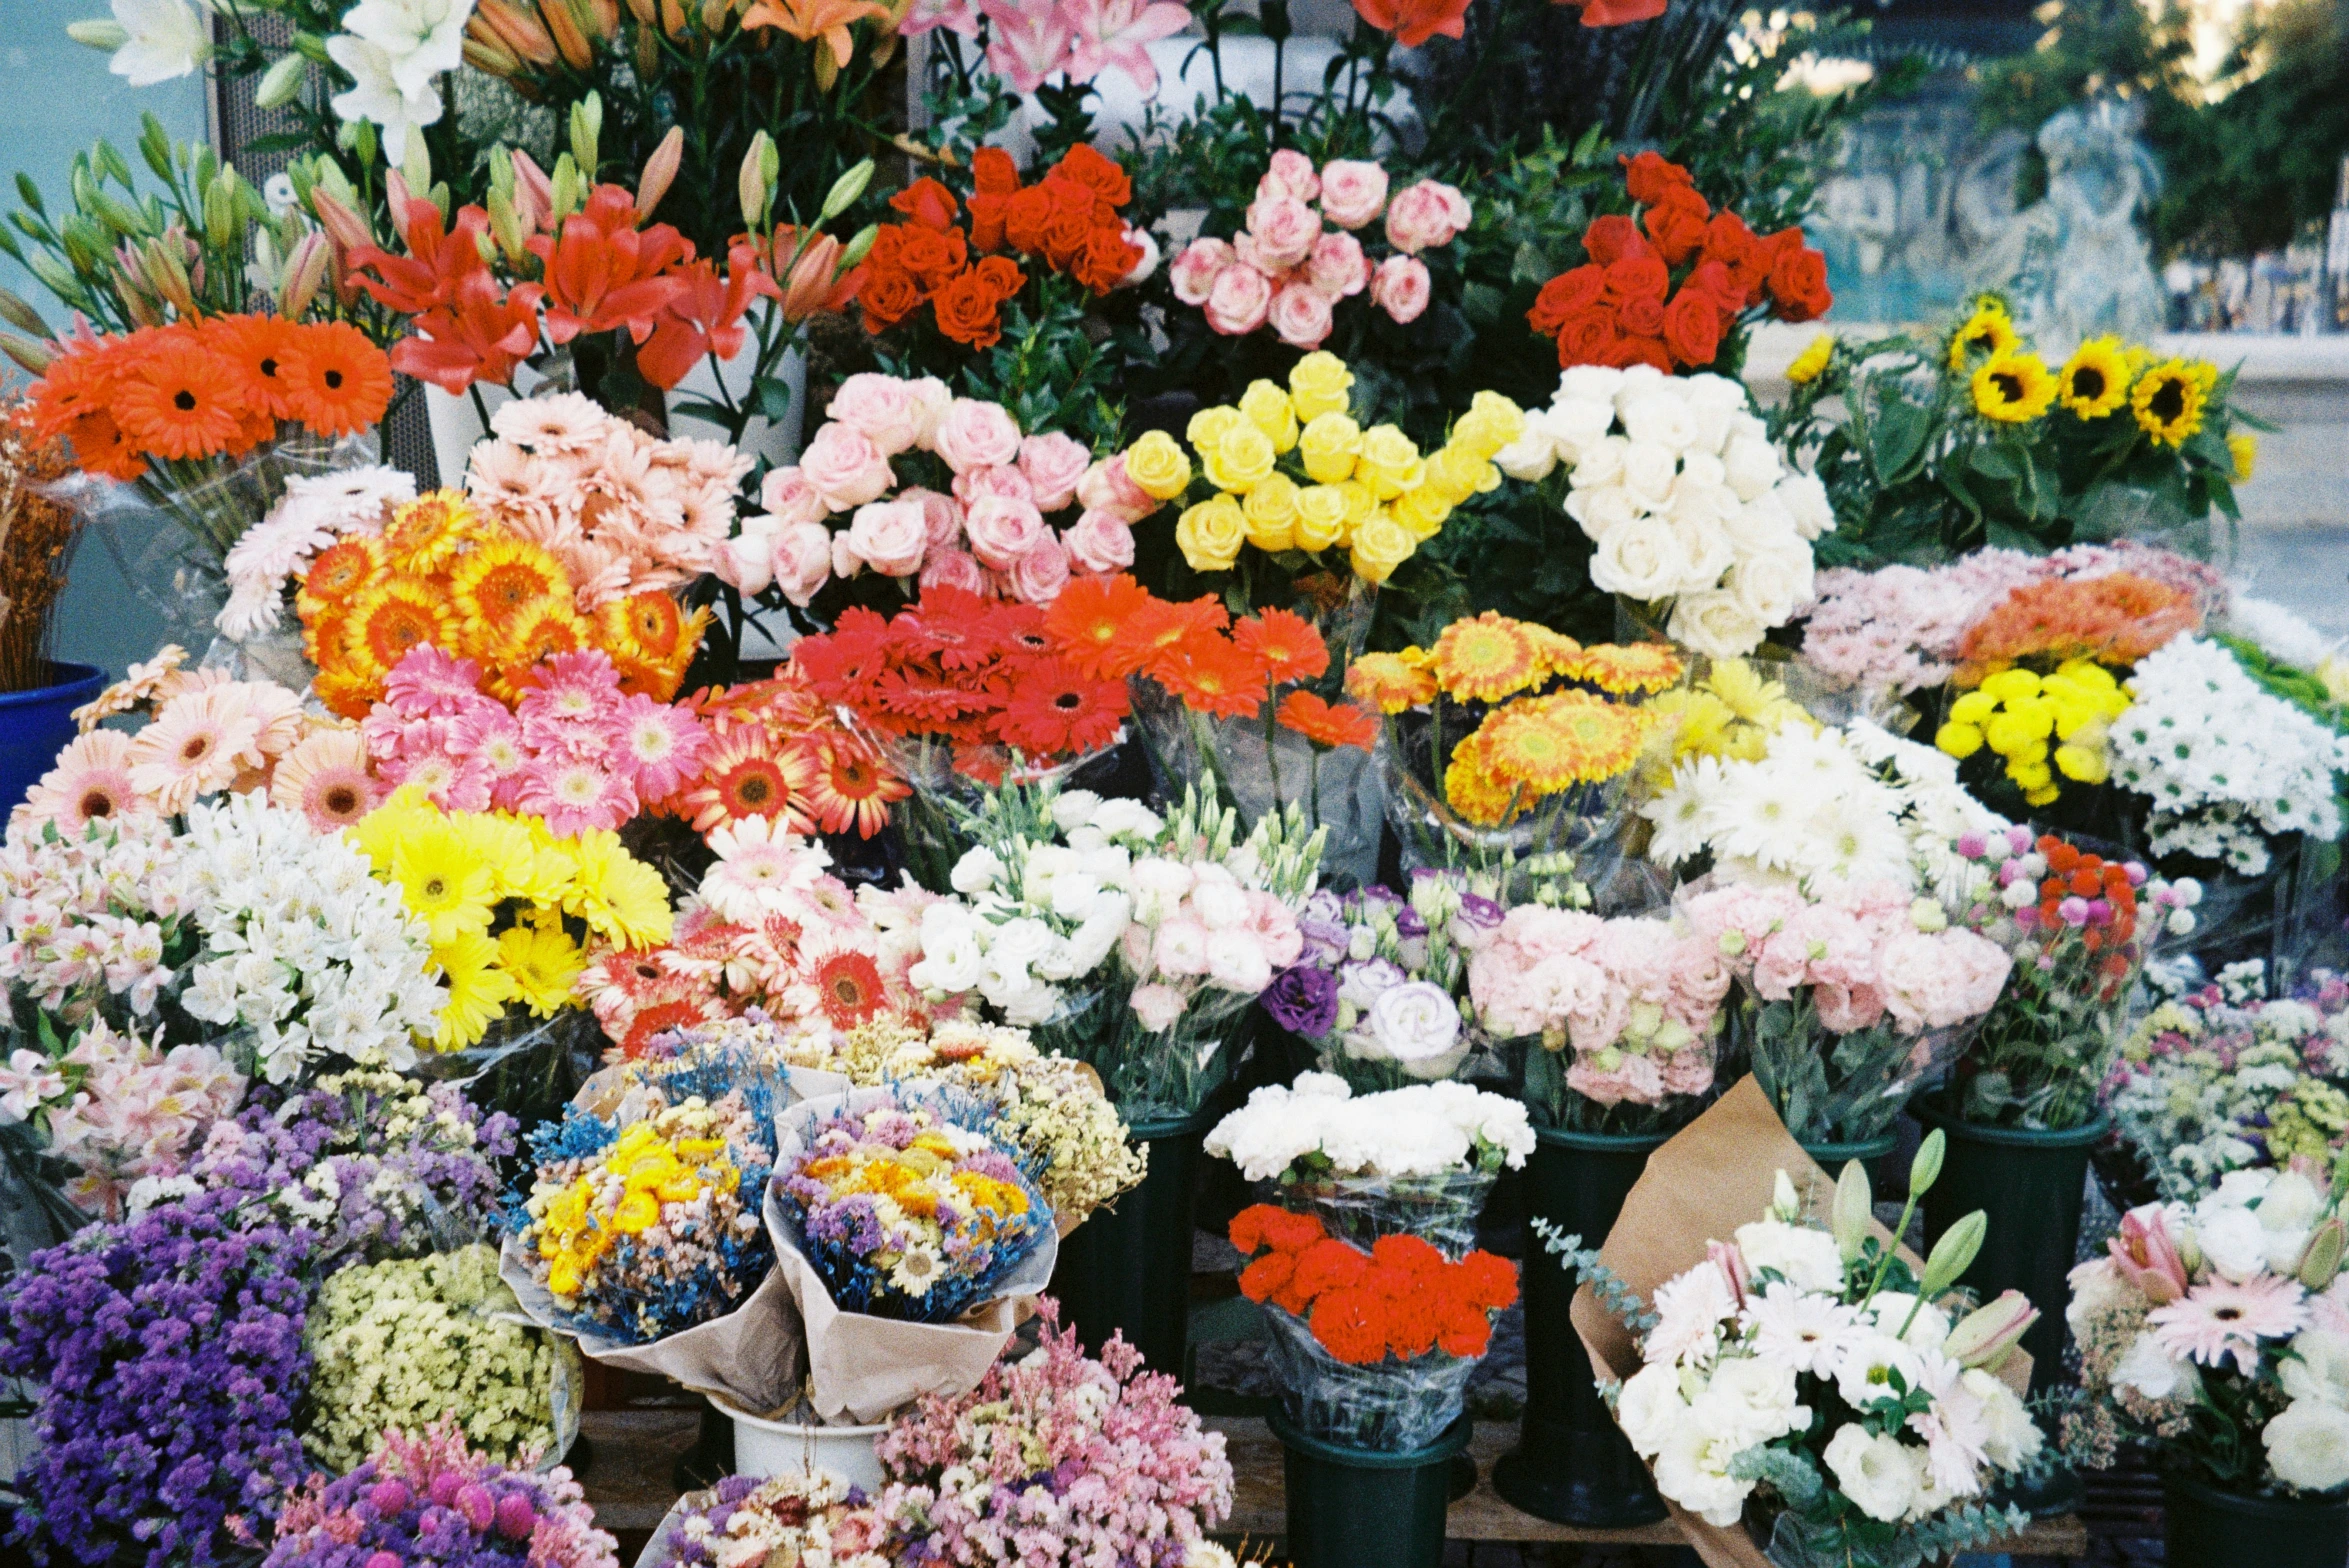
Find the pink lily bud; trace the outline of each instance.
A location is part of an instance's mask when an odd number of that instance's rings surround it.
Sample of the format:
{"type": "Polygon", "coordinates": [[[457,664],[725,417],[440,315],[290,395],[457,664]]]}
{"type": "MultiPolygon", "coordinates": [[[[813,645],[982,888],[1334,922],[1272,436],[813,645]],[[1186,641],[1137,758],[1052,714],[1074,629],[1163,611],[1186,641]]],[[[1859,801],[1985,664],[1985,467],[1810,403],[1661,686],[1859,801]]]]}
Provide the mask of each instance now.
{"type": "Polygon", "coordinates": [[[338,247],[347,250],[369,247],[374,244],[374,236],[367,223],[321,186],[312,188],[311,206],[319,222],[338,247]]]}
{"type": "Polygon", "coordinates": [[[683,128],[673,125],[647,160],[637,190],[635,212],[640,224],[651,216],[670,187],[680,168],[684,138],[683,128]]]}
{"type": "Polygon", "coordinates": [[[2150,1204],[2130,1211],[2123,1217],[2119,1233],[2108,1242],[2110,1256],[2122,1276],[2154,1305],[2164,1305],[2184,1297],[2190,1274],[2173,1238],[2168,1235],[2161,1207],[2150,1204]]]}
{"type": "Polygon", "coordinates": [[[2021,1292],[2010,1289],[1961,1320],[1950,1332],[1942,1351],[1964,1367],[1994,1369],[2040,1317],[2039,1311],[2021,1292]]]}
{"type": "Polygon", "coordinates": [[[304,235],[295,245],[287,261],[279,302],[279,313],[287,319],[298,320],[305,316],[325,280],[334,247],[323,233],[312,232],[304,235]]]}
{"type": "Polygon", "coordinates": [[[1718,1268],[1727,1282],[1741,1311],[1746,1304],[1749,1280],[1745,1262],[1739,1249],[1733,1244],[1715,1240],[1707,1243],[1707,1258],[1718,1268]]]}
{"type": "Polygon", "coordinates": [[[797,322],[824,310],[838,308],[833,299],[842,248],[840,242],[831,235],[818,235],[808,243],[796,262],[791,263],[783,294],[783,313],[787,321],[797,322]]]}
{"type": "Polygon", "coordinates": [[[553,207],[551,180],[524,151],[517,149],[510,154],[514,178],[514,199],[517,215],[526,228],[532,230],[548,230],[553,207]]]}

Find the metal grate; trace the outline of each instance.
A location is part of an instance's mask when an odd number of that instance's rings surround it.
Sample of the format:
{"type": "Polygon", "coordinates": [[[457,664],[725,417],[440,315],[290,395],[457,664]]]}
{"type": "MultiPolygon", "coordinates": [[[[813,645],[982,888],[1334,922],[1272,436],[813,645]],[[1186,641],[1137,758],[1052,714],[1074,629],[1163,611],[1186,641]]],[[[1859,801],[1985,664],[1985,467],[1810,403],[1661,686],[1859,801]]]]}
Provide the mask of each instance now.
{"type": "MultiPolygon", "coordinates": [[[[249,152],[252,142],[274,133],[299,129],[298,121],[285,111],[261,109],[254,100],[258,76],[232,80],[214,77],[210,108],[215,143],[222,156],[257,186],[285,169],[292,155],[285,152],[249,152]]],[[[415,476],[421,488],[429,489],[440,483],[421,387],[403,377],[386,421],[389,440],[389,462],[415,476]]],[[[272,48],[290,43],[292,25],[283,17],[248,10],[243,24],[265,45],[272,48]]],[[[232,24],[216,18],[214,28],[223,30],[232,24]]]]}

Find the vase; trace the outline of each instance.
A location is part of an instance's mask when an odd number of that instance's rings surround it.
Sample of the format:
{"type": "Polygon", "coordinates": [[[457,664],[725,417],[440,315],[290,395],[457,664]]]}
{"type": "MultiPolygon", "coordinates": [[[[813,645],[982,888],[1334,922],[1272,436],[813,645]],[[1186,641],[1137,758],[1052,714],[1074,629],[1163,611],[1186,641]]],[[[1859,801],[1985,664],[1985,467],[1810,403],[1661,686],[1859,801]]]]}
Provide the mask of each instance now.
{"type": "Polygon", "coordinates": [[[1551,1522],[1588,1528],[1625,1528],[1659,1521],[1666,1511],[1643,1462],[1635,1454],[1595,1386],[1594,1370],[1569,1317],[1576,1284],[1531,1230],[1530,1221],[1545,1220],[1594,1249],[1604,1241],[1651,1152],[1667,1140],[1664,1134],[1601,1134],[1536,1127],[1537,1146],[1525,1169],[1527,1225],[1522,1282],[1525,1315],[1526,1401],[1519,1446],[1494,1467],[1495,1492],[1521,1511],[1551,1522]]]}
{"type": "Polygon", "coordinates": [[[1184,1118],[1130,1123],[1130,1137],[1145,1152],[1146,1168],[1142,1183],[1087,1219],[1064,1240],[1050,1289],[1061,1303],[1064,1323],[1075,1327],[1084,1346],[1094,1354],[1116,1332],[1139,1350],[1150,1369],[1184,1378],[1190,1310],[1195,1195],[1205,1133],[1215,1116],[1203,1112],[1184,1118]]]}
{"type": "Polygon", "coordinates": [[[828,1472],[872,1495],[880,1493],[885,1475],[875,1449],[876,1440],[890,1424],[828,1425],[819,1422],[795,1423],[753,1416],[714,1396],[711,1404],[733,1424],[734,1474],[758,1478],[828,1472]]]}
{"type": "Polygon", "coordinates": [[[95,698],[107,684],[106,672],[90,664],[46,661],[47,684],[24,691],[0,693],[0,820],[26,797],[31,788],[54,766],[59,753],[79,733],[72,712],[95,698]]]}
{"type": "Polygon", "coordinates": [[[2164,1480],[2165,1561],[2181,1568],[2337,1568],[2349,1559],[2349,1498],[2305,1499],[2259,1497],[2223,1490],[2187,1476],[2171,1475],[2164,1480]]]}
{"type": "Polygon", "coordinates": [[[1320,1440],[1297,1429],[1277,1410],[1268,1423],[1283,1447],[1286,1551],[1295,1568],[1437,1568],[1442,1562],[1454,1463],[1472,1436],[1472,1421],[1464,1414],[1427,1446],[1400,1452],[1369,1451],[1320,1440]]]}
{"type": "Polygon", "coordinates": [[[780,355],[768,380],[781,384],[788,393],[788,406],[780,419],[771,420],[763,414],[750,414],[738,441],[726,426],[694,411],[695,403],[731,404],[739,408],[755,406],[755,386],[759,344],[755,332],[746,332],[741,348],[732,357],[715,364],[707,357],[697,362],[667,397],[671,438],[719,441],[732,445],[745,455],[762,458],[776,468],[793,462],[802,448],[808,366],[805,350],[794,348],[780,355]]]}

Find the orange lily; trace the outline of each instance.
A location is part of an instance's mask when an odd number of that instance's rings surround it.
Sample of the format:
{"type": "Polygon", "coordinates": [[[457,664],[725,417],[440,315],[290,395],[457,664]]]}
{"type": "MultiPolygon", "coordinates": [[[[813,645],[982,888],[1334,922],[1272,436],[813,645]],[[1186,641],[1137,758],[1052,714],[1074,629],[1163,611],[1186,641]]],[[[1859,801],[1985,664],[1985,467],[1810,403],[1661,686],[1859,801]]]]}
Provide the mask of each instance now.
{"type": "Polygon", "coordinates": [[[743,28],[776,27],[803,41],[822,39],[829,45],[836,68],[846,68],[855,48],[849,26],[859,20],[890,17],[889,8],[872,0],[756,0],[742,18],[743,28]]]}

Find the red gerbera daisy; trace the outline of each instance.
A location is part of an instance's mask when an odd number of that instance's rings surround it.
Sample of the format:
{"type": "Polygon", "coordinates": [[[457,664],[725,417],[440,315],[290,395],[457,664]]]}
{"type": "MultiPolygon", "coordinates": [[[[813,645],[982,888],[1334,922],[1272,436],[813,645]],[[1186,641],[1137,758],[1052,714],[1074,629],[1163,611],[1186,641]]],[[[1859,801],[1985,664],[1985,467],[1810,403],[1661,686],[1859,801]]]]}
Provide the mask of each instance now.
{"type": "Polygon", "coordinates": [[[680,998],[652,1004],[637,1011],[620,1043],[623,1056],[632,1059],[642,1057],[657,1037],[671,1031],[713,1021],[717,1015],[715,1003],[680,998]]]}
{"type": "Polygon", "coordinates": [[[823,1012],[836,1029],[849,1030],[869,1020],[886,1005],[885,987],[879,968],[871,956],[855,951],[837,951],[825,957],[818,965],[815,980],[823,1012]]]}
{"type": "Polygon", "coordinates": [[[1021,676],[997,725],[1005,741],[1032,758],[1089,752],[1110,744],[1129,710],[1127,689],[1123,681],[1090,679],[1061,660],[1040,660],[1021,676]]]}
{"type": "Polygon", "coordinates": [[[975,669],[987,665],[998,653],[997,619],[988,601],[969,591],[945,585],[927,587],[917,604],[899,613],[889,624],[892,649],[910,660],[933,656],[947,670],[975,669]]]}
{"type": "Polygon", "coordinates": [[[870,683],[870,703],[880,711],[868,715],[884,728],[920,733],[950,725],[970,715],[992,711],[1004,705],[1005,692],[964,672],[959,681],[942,673],[917,666],[890,669],[870,683]]]}

